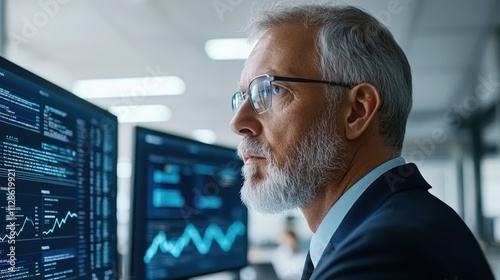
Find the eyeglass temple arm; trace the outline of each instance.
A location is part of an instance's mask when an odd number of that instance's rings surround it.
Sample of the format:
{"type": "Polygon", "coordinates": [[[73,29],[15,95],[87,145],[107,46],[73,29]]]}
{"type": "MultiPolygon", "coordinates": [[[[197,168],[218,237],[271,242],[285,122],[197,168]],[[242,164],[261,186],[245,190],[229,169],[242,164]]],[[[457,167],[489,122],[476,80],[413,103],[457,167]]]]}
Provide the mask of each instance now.
{"type": "Polygon", "coordinates": [[[334,86],[339,86],[348,88],[352,88],[352,86],[344,83],[328,81],[320,80],[309,79],[303,78],[293,78],[287,77],[273,76],[274,79],[272,80],[277,81],[288,81],[292,82],[311,83],[319,83],[328,84],[334,86]]]}

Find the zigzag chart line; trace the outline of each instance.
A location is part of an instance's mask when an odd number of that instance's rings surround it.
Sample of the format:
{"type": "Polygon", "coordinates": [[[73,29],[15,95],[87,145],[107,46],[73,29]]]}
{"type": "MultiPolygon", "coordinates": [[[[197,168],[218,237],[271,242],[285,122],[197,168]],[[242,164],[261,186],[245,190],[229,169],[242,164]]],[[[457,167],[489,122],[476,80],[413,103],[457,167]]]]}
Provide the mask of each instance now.
{"type": "Polygon", "coordinates": [[[43,234],[48,235],[49,233],[53,233],[54,230],[57,225],[60,229],[62,225],[66,223],[66,222],[69,217],[74,218],[78,216],[76,213],[72,213],[69,211],[68,211],[65,217],[59,221],[58,218],[56,218],[54,224],[51,229],[42,232],[43,234]]]}
{"type": "MultiPolygon", "coordinates": [[[[31,222],[32,225],[35,226],[33,221],[31,217],[25,217],[25,219],[23,223],[21,228],[16,232],[15,236],[18,237],[23,230],[25,226],[27,221],[31,222]]],[[[2,238],[0,238],[0,242],[2,242],[6,240],[4,239],[8,239],[9,234],[4,234],[6,235],[2,238]]]]}
{"type": "Polygon", "coordinates": [[[200,254],[207,254],[210,250],[213,240],[215,240],[223,251],[228,252],[232,247],[235,240],[238,235],[243,236],[245,233],[245,225],[239,221],[235,221],[228,229],[226,234],[224,234],[221,228],[215,224],[210,224],[207,228],[203,237],[201,237],[199,230],[192,224],[188,224],[184,230],[183,234],[176,240],[168,240],[165,232],[159,232],[155,237],[146,252],[144,258],[144,263],[149,264],[152,258],[157,254],[159,249],[163,253],[170,253],[173,257],[178,258],[182,253],[185,247],[187,247],[191,240],[200,254]]]}

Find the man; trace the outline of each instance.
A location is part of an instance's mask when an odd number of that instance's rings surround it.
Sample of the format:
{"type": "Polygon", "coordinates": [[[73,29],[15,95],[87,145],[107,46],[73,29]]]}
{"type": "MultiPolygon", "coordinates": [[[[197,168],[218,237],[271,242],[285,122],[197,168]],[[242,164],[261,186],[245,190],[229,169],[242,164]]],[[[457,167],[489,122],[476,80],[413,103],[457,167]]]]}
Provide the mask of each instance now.
{"type": "Polygon", "coordinates": [[[373,17],[355,7],[336,7],[317,5],[273,7],[267,11],[261,11],[254,16],[253,35],[258,41],[245,64],[240,81],[240,91],[233,96],[233,108],[235,115],[231,122],[232,130],[243,137],[237,151],[245,163],[243,170],[245,182],[241,192],[242,201],[248,206],[261,212],[276,213],[299,207],[302,211],[310,228],[314,232],[302,279],[494,279],[491,270],[474,236],[455,212],[428,192],[429,187],[414,164],[408,164],[400,157],[407,119],[411,106],[412,83],[410,67],[403,52],[387,29],[373,17]]]}

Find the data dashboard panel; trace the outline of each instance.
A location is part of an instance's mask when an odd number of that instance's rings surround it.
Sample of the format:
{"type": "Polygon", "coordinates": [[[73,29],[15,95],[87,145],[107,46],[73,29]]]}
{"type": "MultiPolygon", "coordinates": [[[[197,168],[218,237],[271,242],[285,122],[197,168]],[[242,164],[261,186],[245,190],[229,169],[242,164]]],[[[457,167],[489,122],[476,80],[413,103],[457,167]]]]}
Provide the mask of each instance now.
{"type": "Polygon", "coordinates": [[[108,112],[35,75],[3,58],[0,58],[0,193],[0,224],[5,226],[0,227],[0,279],[117,279],[116,222],[116,206],[117,118],[108,112]]]}

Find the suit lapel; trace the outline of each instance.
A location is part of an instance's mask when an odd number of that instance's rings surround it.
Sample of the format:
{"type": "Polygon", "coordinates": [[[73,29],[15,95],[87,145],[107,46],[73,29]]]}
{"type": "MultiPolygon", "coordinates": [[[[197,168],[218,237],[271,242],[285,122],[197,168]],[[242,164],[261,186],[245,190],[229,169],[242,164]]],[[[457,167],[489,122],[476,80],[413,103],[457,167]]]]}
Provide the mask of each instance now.
{"type": "Polygon", "coordinates": [[[321,266],[323,260],[328,259],[328,255],[332,254],[334,250],[344,239],[352,231],[377,209],[388,197],[395,193],[406,190],[417,189],[429,189],[430,187],[424,179],[414,164],[407,164],[393,168],[382,175],[373,182],[353,205],[344,218],[332,237],[329,246],[325,250],[316,267],[321,266]]]}

